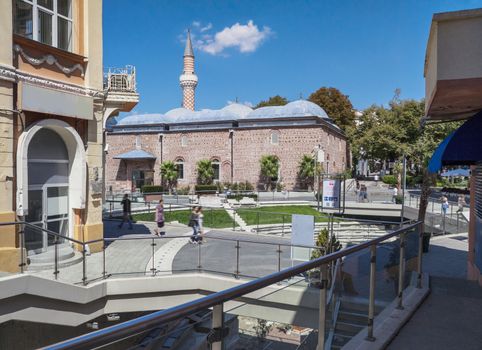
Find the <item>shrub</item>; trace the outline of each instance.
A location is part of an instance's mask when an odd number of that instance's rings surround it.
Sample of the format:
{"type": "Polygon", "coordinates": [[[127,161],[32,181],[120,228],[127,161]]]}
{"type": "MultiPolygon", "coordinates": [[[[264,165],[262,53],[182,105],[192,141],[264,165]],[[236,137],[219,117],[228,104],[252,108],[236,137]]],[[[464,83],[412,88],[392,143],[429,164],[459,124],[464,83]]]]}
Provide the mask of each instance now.
{"type": "Polygon", "coordinates": [[[164,190],[163,186],[157,185],[143,185],[141,189],[141,193],[160,193],[164,192],[164,190]]]}
{"type": "Polygon", "coordinates": [[[216,185],[197,185],[196,184],[195,189],[196,192],[200,192],[202,194],[209,194],[216,193],[218,190],[218,186],[216,185]]]}
{"type": "Polygon", "coordinates": [[[240,200],[244,197],[252,198],[256,200],[258,199],[258,195],[253,193],[251,194],[233,194],[227,195],[227,199],[234,199],[239,201],[240,200]]]}
{"type": "Polygon", "coordinates": [[[397,185],[397,178],[393,175],[384,175],[382,178],[382,182],[389,185],[397,185]]]}
{"type": "Polygon", "coordinates": [[[179,195],[188,195],[190,191],[190,187],[188,186],[183,186],[185,187],[180,187],[176,188],[176,193],[179,195]]]}

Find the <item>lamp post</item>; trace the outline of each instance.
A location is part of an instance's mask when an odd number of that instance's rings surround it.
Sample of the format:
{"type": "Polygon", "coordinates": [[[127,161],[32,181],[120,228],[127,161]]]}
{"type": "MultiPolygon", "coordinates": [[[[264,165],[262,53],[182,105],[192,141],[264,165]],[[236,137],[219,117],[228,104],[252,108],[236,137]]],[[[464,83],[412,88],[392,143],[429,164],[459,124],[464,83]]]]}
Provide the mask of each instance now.
{"type": "Polygon", "coordinates": [[[320,209],[320,174],[318,170],[318,164],[324,162],[324,152],[319,144],[314,149],[315,154],[315,158],[314,177],[317,182],[317,190],[316,194],[317,200],[317,211],[321,210],[320,209]]]}

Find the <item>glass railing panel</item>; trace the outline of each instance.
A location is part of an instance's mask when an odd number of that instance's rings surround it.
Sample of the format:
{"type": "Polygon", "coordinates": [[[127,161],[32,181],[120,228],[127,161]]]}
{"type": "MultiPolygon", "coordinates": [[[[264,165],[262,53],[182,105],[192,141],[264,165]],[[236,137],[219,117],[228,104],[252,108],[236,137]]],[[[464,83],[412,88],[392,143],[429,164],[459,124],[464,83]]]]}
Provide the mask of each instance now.
{"type": "Polygon", "coordinates": [[[407,231],[405,235],[405,251],[404,255],[405,263],[404,268],[405,272],[404,279],[404,289],[410,286],[415,286],[417,279],[419,243],[419,229],[418,228],[407,231]]]}
{"type": "Polygon", "coordinates": [[[225,318],[236,319],[237,327],[235,340],[225,339],[225,349],[279,349],[290,348],[295,349],[303,344],[305,349],[311,349],[315,350],[318,342],[318,334],[320,313],[319,309],[320,295],[319,274],[302,275],[276,283],[244,296],[238,301],[230,301],[225,304],[225,318]]]}
{"type": "Polygon", "coordinates": [[[240,246],[239,251],[239,275],[254,278],[258,278],[281,270],[282,257],[286,257],[286,248],[276,244],[266,244],[255,242],[243,242],[245,241],[239,243],[240,246]]]}
{"type": "MultiPolygon", "coordinates": [[[[148,235],[131,233],[132,237],[127,236],[117,239],[105,239],[105,273],[106,277],[126,277],[151,275],[153,266],[155,267],[156,263],[154,255],[158,248],[159,243],[155,237],[148,235]]],[[[96,278],[104,275],[104,252],[90,254],[87,259],[88,278],[96,278]]]]}

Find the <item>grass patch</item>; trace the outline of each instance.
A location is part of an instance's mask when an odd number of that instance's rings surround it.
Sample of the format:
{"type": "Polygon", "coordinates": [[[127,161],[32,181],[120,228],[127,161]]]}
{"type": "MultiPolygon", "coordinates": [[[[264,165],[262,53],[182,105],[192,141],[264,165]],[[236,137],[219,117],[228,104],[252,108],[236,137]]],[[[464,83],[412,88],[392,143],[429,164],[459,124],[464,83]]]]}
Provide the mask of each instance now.
{"type": "MultiPolygon", "coordinates": [[[[212,228],[221,228],[232,227],[233,223],[231,218],[224,209],[204,209],[204,226],[212,228]]],[[[170,212],[166,210],[164,213],[166,222],[177,221],[180,223],[187,225],[190,217],[191,211],[187,210],[174,211],[170,212]]],[[[135,221],[154,221],[155,219],[154,212],[150,213],[145,213],[133,214],[132,216],[135,221]]]]}
{"type": "Polygon", "coordinates": [[[320,213],[316,210],[309,206],[269,206],[267,207],[261,207],[250,209],[240,209],[236,211],[248,225],[258,225],[258,215],[260,225],[266,224],[291,223],[291,214],[311,215],[315,216],[315,222],[328,222],[328,217],[320,217],[320,213]]]}

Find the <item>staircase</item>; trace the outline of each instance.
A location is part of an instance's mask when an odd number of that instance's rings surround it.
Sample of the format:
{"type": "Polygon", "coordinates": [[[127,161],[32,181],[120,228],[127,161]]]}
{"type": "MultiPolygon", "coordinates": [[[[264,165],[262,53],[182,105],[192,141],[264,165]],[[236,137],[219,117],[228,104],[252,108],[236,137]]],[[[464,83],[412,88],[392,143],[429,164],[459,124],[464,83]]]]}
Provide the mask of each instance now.
{"type": "MultiPolygon", "coordinates": [[[[350,340],[367,326],[368,308],[368,299],[365,303],[361,301],[344,301],[342,300],[338,314],[338,317],[335,326],[331,349],[340,349],[350,340]]],[[[384,308],[379,306],[375,306],[375,316],[384,308]]]]}
{"type": "MultiPolygon", "coordinates": [[[[335,222],[333,228],[334,235],[343,245],[352,244],[357,244],[387,234],[388,231],[384,225],[367,225],[354,221],[348,222],[335,222]]],[[[281,236],[291,234],[291,226],[290,222],[285,224],[276,224],[253,226],[246,228],[250,231],[260,233],[272,235],[279,235],[281,236]]],[[[318,233],[321,229],[328,227],[327,223],[315,223],[315,230],[314,234],[318,233]]]]}
{"type": "Polygon", "coordinates": [[[236,213],[228,203],[223,203],[223,207],[231,218],[234,219],[234,220],[236,224],[236,228],[242,231],[251,231],[251,230],[244,220],[236,213]]]}
{"type": "MultiPolygon", "coordinates": [[[[37,271],[55,269],[55,245],[50,245],[45,252],[34,254],[36,253],[30,254],[27,257],[30,262],[28,265],[28,271],[37,271]]],[[[58,268],[69,266],[79,263],[82,259],[82,255],[78,252],[73,249],[68,243],[63,243],[58,245],[58,253],[57,258],[58,264],[58,268]]]]}

